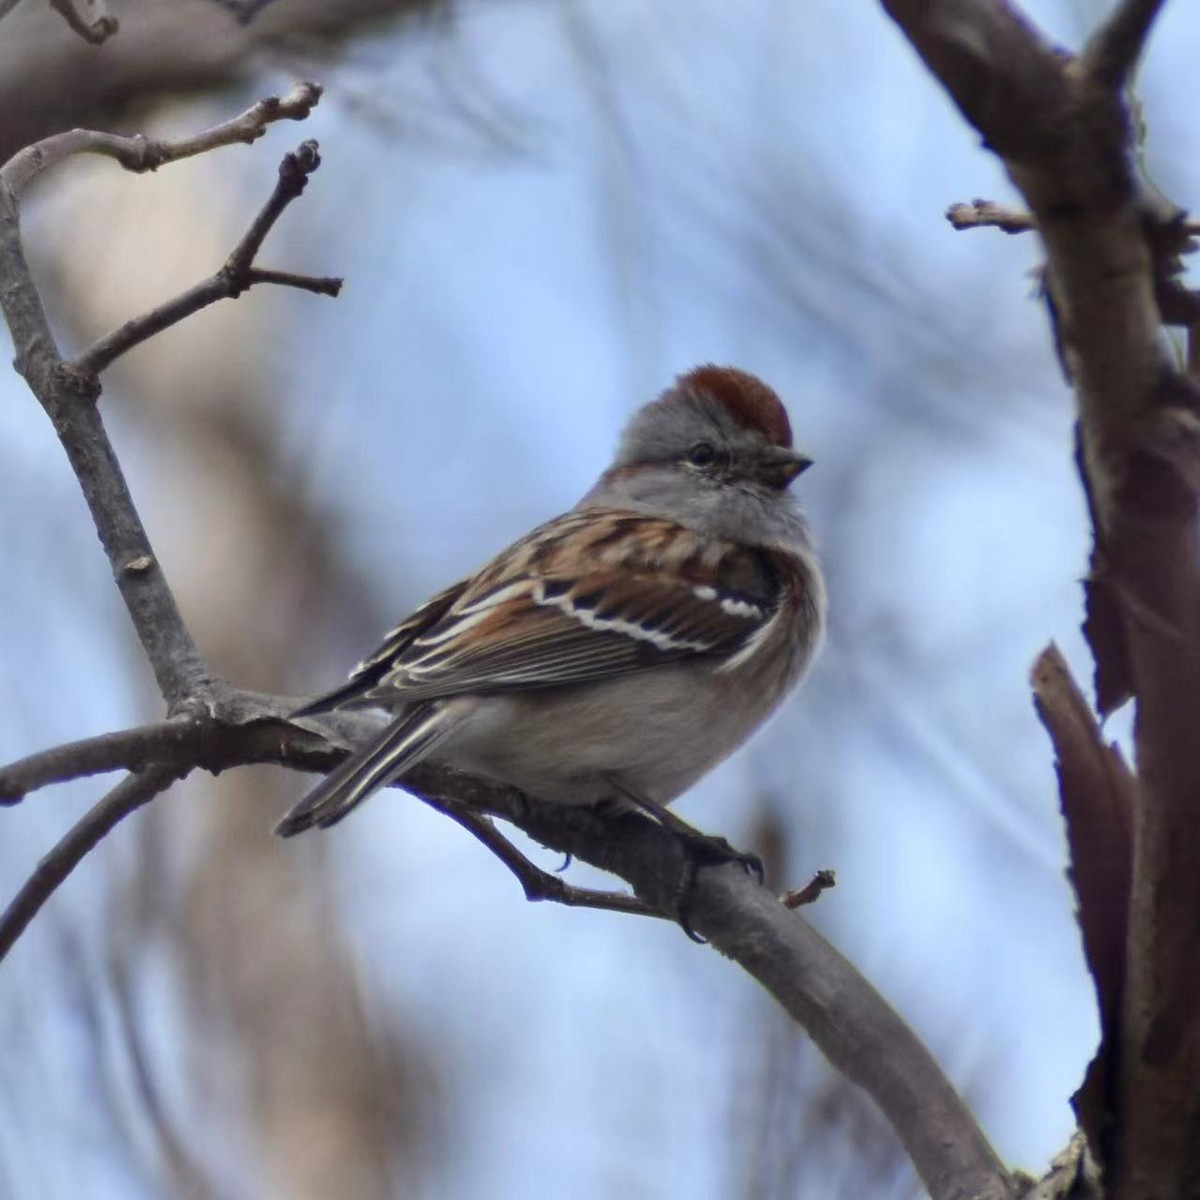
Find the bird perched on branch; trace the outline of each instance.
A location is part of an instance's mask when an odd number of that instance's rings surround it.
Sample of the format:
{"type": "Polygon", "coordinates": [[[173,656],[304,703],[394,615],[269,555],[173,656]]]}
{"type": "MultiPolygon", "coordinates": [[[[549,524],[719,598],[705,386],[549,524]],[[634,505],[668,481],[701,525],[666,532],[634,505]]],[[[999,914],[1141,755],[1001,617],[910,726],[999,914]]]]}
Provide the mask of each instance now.
{"type": "Polygon", "coordinates": [[[793,447],[788,415],[775,392],[746,371],[708,365],[694,369],[631,417],[613,463],[572,510],[535,528],[476,572],[434,596],[392,631],[343,686],[298,709],[297,717],[340,709],[378,707],[394,714],[389,725],[346,759],[278,824],[282,836],[331,825],[426,756],[510,785],[538,798],[572,804],[615,803],[642,810],[671,827],[703,861],[735,858],[752,866],[757,860],[687,826],[665,807],[743,743],[802,678],[822,638],[826,595],[808,526],[788,488],[811,461],[793,447]]]}

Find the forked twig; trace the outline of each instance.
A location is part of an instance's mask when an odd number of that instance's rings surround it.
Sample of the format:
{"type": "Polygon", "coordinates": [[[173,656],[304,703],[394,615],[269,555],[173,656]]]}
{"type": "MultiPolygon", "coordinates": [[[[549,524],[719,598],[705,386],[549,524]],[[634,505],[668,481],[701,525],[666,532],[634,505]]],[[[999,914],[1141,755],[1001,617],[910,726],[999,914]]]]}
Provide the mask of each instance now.
{"type": "Polygon", "coordinates": [[[254,260],[266,236],[289,204],[303,193],[309,175],[320,166],[317,142],[309,140],[283,158],[274,191],[245,234],[223,264],[213,275],[164,304],[128,321],[96,342],[68,365],[69,369],[84,377],[98,375],[124,353],[205,307],[225,298],[235,298],[257,283],[282,284],[335,298],[341,291],[342,279],[306,276],[255,268],[254,260]]]}

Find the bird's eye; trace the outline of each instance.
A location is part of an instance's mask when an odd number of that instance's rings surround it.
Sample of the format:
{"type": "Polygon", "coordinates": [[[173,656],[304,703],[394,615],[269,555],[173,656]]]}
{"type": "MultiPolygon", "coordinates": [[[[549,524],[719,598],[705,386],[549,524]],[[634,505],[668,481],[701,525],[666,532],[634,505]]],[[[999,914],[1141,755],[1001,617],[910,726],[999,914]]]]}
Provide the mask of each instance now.
{"type": "Polygon", "coordinates": [[[710,443],[704,442],[698,442],[690,448],[687,455],[688,463],[698,467],[703,467],[712,464],[716,458],[716,451],[710,443]]]}

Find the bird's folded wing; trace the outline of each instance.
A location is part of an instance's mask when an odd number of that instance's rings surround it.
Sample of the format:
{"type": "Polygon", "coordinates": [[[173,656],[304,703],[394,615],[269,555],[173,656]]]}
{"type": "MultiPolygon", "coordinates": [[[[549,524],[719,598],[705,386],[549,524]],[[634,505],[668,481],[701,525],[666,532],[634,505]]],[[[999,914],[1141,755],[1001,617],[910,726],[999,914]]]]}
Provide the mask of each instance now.
{"type": "Polygon", "coordinates": [[[345,684],[316,698],[295,711],[292,716],[302,716],[330,711],[340,707],[350,707],[364,703],[363,698],[392,667],[395,661],[421,632],[442,617],[467,586],[469,579],[464,579],[439,592],[388,633],[378,649],[355,668],[345,684]]]}
{"type": "Polygon", "coordinates": [[[453,695],[593,682],[683,658],[733,655],[775,615],[781,583],[769,554],[731,543],[700,542],[692,532],[671,522],[623,512],[591,512],[559,517],[517,544],[473,578],[441,612],[405,640],[387,643],[364,666],[373,678],[355,689],[351,704],[386,704],[453,695]]]}

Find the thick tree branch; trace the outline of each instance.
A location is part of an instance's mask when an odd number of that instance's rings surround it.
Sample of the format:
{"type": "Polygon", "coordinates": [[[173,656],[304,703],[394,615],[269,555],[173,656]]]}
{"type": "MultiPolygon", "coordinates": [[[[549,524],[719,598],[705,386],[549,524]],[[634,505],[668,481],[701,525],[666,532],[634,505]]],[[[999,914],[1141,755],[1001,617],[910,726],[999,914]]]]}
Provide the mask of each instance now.
{"type": "Polygon", "coordinates": [[[1103,1148],[1112,1195],[1119,1200],[1194,1194],[1200,1129],[1200,898],[1200,741],[1195,731],[1200,689],[1200,389],[1176,364],[1164,333],[1164,320],[1175,320],[1181,255],[1189,248],[1182,213],[1145,185],[1137,170],[1132,124],[1122,90],[1160,4],[1144,0],[1124,0],[1078,59],[1055,49],[1016,10],[999,0],[884,0],[884,5],[1021,190],[1047,252],[1046,283],[1062,358],[1078,396],[1080,471],[1095,528],[1085,630],[1095,658],[1101,712],[1136,697],[1137,794],[1123,989],[1111,1136],[1103,1148]]]}
{"type": "MultiPolygon", "coordinates": [[[[693,928],[761,981],[805,1028],[823,1052],[876,1100],[899,1134],[935,1200],[1008,1200],[1011,1182],[968,1110],[919,1041],[862,977],[784,903],[732,865],[699,871],[691,909],[693,928]]],[[[403,780],[407,790],[459,822],[503,860],[532,898],[655,915],[671,911],[683,864],[677,837],[637,814],[613,819],[580,808],[531,799],[512,789],[425,762],[403,780]],[[619,876],[633,886],[635,897],[574,888],[525,860],[482,815],[500,816],[551,849],[567,853],[619,876]]],[[[161,723],[48,751],[0,770],[0,786],[7,795],[58,779],[131,764],[179,778],[195,767],[216,771],[244,763],[274,762],[301,770],[328,772],[372,725],[368,718],[338,716],[289,721],[284,714],[296,706],[293,698],[228,693],[216,714],[161,723]]]]}
{"type": "Polygon", "coordinates": [[[54,747],[0,767],[0,804],[12,805],[50,784],[120,770],[138,772],[153,764],[205,770],[215,773],[239,765],[271,762],[319,772],[331,771],[349,749],[377,729],[377,721],[362,714],[339,714],[325,718],[320,732],[286,719],[298,702],[295,698],[234,691],[222,684],[218,700],[199,714],[194,713],[54,747]]]}
{"type": "MultiPolygon", "coordinates": [[[[831,1063],[871,1095],[898,1133],[933,1200],[997,1200],[1014,1195],[1013,1184],[962,1101],[919,1040],[861,975],[802,918],[734,864],[699,871],[690,911],[693,928],[762,983],[809,1034],[831,1063]]],[[[670,910],[682,863],[678,841],[670,832],[636,815],[607,820],[585,809],[531,802],[527,814],[505,805],[504,815],[539,841],[620,875],[631,884],[636,894],[657,910],[670,910]]],[[[436,788],[422,782],[420,793],[437,796],[436,788]]]]}
{"type": "Polygon", "coordinates": [[[2,961],[33,918],[86,855],[124,818],[156,797],[184,773],[177,768],[155,765],[140,773],[130,775],[102,799],[68,832],[42,860],[13,900],[0,916],[0,961],[2,961]]]}
{"type": "Polygon", "coordinates": [[[29,756],[0,768],[0,805],[16,804],[30,793],[51,784],[118,770],[140,771],[152,763],[166,764],[175,761],[200,763],[203,750],[214,726],[211,722],[175,719],[64,744],[29,756]]]}
{"type": "Polygon", "coordinates": [[[301,144],[297,151],[286,155],[280,165],[278,181],[271,197],[221,268],[208,278],[167,303],[129,321],[96,342],[69,365],[69,369],[85,377],[97,376],[122,354],[203,308],[221,299],[235,298],[257,283],[281,284],[333,297],[340,294],[342,279],[308,277],[254,268],[254,260],[266,236],[288,205],[302,194],[309,175],[320,166],[317,142],[309,140],[301,144]]]}
{"type": "Polygon", "coordinates": [[[1115,90],[1124,86],[1141,56],[1151,28],[1162,6],[1163,0],[1121,0],[1114,9],[1110,17],[1091,37],[1081,56],[1081,64],[1085,73],[1104,86],[1115,90]]]}

